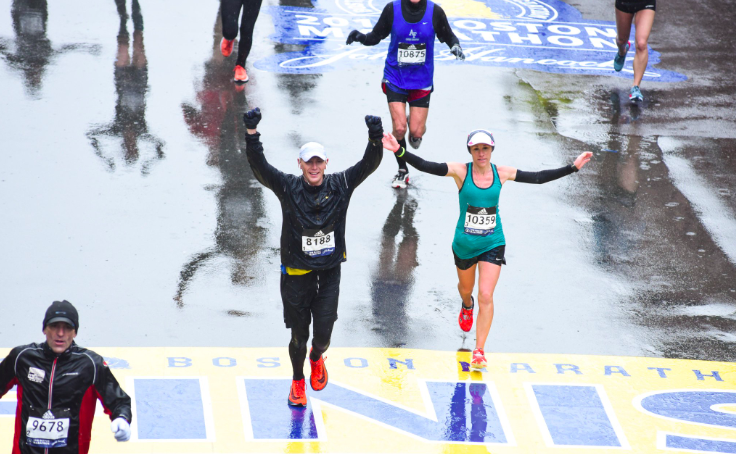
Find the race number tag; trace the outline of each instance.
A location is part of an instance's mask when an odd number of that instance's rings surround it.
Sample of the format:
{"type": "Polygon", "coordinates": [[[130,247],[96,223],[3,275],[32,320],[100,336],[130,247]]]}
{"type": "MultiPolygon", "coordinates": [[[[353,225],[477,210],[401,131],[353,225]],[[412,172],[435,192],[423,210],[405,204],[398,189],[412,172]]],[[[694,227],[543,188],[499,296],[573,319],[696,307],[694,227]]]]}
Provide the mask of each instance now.
{"type": "Polygon", "coordinates": [[[424,65],[426,58],[426,44],[422,43],[421,44],[399,43],[398,46],[398,51],[397,60],[400,66],[409,65],[424,65]]]}
{"type": "Polygon", "coordinates": [[[329,255],[333,253],[335,249],[334,226],[330,226],[322,229],[303,230],[302,239],[302,251],[308,256],[313,257],[317,257],[329,255]]]}
{"type": "Polygon", "coordinates": [[[41,448],[55,448],[67,446],[67,440],[70,421],[70,417],[57,417],[60,416],[69,416],[67,411],[57,411],[55,416],[50,409],[40,417],[29,417],[26,427],[26,442],[29,446],[33,446],[41,448]]]}
{"type": "Polygon", "coordinates": [[[466,212],[465,219],[464,230],[466,234],[482,236],[493,234],[496,224],[496,207],[485,208],[479,207],[475,207],[468,205],[466,212]]]}

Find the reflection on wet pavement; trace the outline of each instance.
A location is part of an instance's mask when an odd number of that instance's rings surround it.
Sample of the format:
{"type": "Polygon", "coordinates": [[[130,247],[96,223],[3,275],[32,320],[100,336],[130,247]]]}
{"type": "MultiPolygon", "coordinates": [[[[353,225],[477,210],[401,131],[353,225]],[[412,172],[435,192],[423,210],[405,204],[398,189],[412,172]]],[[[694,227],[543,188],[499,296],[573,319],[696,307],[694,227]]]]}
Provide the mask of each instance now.
{"type": "Polygon", "coordinates": [[[99,46],[81,43],[75,44],[65,44],[56,49],[46,35],[48,19],[48,9],[47,0],[14,0],[11,7],[12,24],[16,39],[12,42],[0,37],[0,54],[7,62],[10,67],[22,73],[26,90],[30,97],[39,98],[46,69],[56,56],[66,53],[79,51],[97,55],[99,51],[99,46]]]}
{"type": "Polygon", "coordinates": [[[132,56],[130,46],[130,35],[127,29],[128,15],[126,8],[126,0],[115,0],[120,21],[117,43],[117,55],[114,66],[114,77],[116,94],[115,117],[112,122],[106,125],[94,125],[87,134],[95,153],[105,164],[110,171],[116,171],[115,153],[107,150],[121,142],[125,165],[133,165],[138,161],[141,154],[140,143],[152,145],[153,150],[144,150],[144,157],[140,166],[142,175],[148,174],[152,165],[157,161],[164,158],[164,142],[149,132],[146,120],[146,98],[148,90],[148,66],[143,39],[144,26],[142,13],[138,0],[132,0],[132,13],[133,33],[132,56]]]}
{"type": "MultiPolygon", "coordinates": [[[[365,132],[361,117],[373,112],[388,120],[388,108],[379,88],[381,65],[351,67],[321,74],[284,74],[248,67],[251,82],[241,87],[231,82],[234,55],[224,59],[219,52],[220,26],[216,2],[183,1],[179,17],[161,2],[81,0],[69,5],[43,0],[0,0],[0,76],[4,154],[0,154],[1,251],[9,257],[0,266],[2,300],[44,305],[62,295],[98,316],[125,304],[132,308],[120,315],[119,326],[136,326],[133,340],[123,329],[89,325],[84,342],[96,345],[282,345],[285,338],[278,287],[278,200],[260,190],[243,155],[242,111],[256,105],[269,115],[262,128],[275,166],[293,173],[297,147],[309,140],[324,141],[331,153],[330,171],[343,169],[358,159],[365,132]]],[[[736,145],[733,127],[733,43],[728,16],[707,18],[721,28],[695,37],[700,45],[682,38],[696,26],[706,29],[702,15],[690,14],[691,23],[677,22],[678,34],[656,33],[664,68],[689,75],[687,83],[648,83],[643,104],[636,108],[627,101],[628,79],[554,74],[511,68],[447,65],[436,68],[437,87],[421,157],[435,161],[466,161],[463,138],[469,127],[491,127],[499,140],[496,162],[531,171],[560,167],[582,149],[595,151],[594,161],[579,174],[539,188],[513,183],[504,188],[504,223],[508,222],[508,265],[500,281],[490,351],[646,355],[735,361],[736,357],[736,145]],[[693,56],[708,49],[708,62],[693,56]]],[[[451,181],[417,173],[407,194],[396,194],[388,185],[394,169],[382,165],[355,195],[349,216],[350,256],[346,266],[334,346],[430,348],[455,352],[466,341],[456,325],[457,294],[450,245],[458,195],[451,181]]],[[[256,27],[253,61],[305,48],[272,40],[272,17],[262,14],[256,27]]],[[[16,323],[0,327],[0,345],[11,345],[34,324],[7,307],[16,323]]],[[[578,2],[590,19],[601,20],[612,11],[609,1],[578,2]]],[[[695,6],[684,2],[664,8],[657,26],[672,30],[669,8],[680,14],[695,6]]],[[[311,0],[280,0],[273,5],[314,9],[311,0]]],[[[457,392],[474,398],[469,388],[457,392]]]]}
{"type": "MultiPolygon", "coordinates": [[[[200,87],[196,96],[197,106],[185,103],[181,106],[185,121],[192,135],[206,144],[208,151],[205,161],[207,165],[218,169],[222,176],[222,184],[212,189],[216,195],[218,214],[213,246],[193,255],[183,266],[174,299],[178,307],[186,307],[185,298],[190,283],[200,270],[205,273],[207,268],[220,272],[229,272],[231,283],[237,286],[250,286],[263,272],[258,263],[258,254],[263,245],[267,230],[261,222],[265,215],[261,187],[257,182],[247,161],[244,142],[245,129],[242,123],[242,113],[247,110],[246,89],[254,87],[252,82],[245,86],[233,84],[231,74],[234,56],[223,58],[219,48],[222,34],[219,10],[215,20],[211,58],[204,63],[204,79],[195,85],[200,87]],[[226,258],[224,269],[219,264],[221,258],[226,258]]],[[[239,308],[226,311],[230,316],[248,316],[250,313],[239,308]]]]}
{"type": "Polygon", "coordinates": [[[377,268],[372,275],[371,286],[372,312],[374,325],[373,331],[381,337],[381,346],[397,348],[407,344],[408,325],[411,321],[407,308],[411,297],[414,280],[414,271],[417,265],[417,252],[419,236],[414,226],[414,217],[418,202],[404,190],[396,193],[396,201],[383,226],[377,268]]]}
{"type": "Polygon", "coordinates": [[[622,101],[623,96],[614,91],[608,97],[610,119],[600,118],[597,123],[609,127],[605,134],[584,129],[574,131],[567,111],[548,110],[553,122],[565,135],[585,141],[595,152],[592,171],[582,174],[592,195],[584,205],[591,217],[590,231],[594,239],[592,246],[594,263],[612,277],[626,281],[634,293],[620,303],[634,323],[646,328],[650,334],[645,342],[650,343],[656,355],[681,358],[705,358],[731,361],[736,359],[734,351],[736,319],[736,210],[728,188],[734,185],[732,162],[735,148],[732,140],[697,139],[684,141],[666,136],[647,135],[647,105],[638,107],[622,101]],[[700,163],[707,163],[707,169],[698,169],[700,163]]]}

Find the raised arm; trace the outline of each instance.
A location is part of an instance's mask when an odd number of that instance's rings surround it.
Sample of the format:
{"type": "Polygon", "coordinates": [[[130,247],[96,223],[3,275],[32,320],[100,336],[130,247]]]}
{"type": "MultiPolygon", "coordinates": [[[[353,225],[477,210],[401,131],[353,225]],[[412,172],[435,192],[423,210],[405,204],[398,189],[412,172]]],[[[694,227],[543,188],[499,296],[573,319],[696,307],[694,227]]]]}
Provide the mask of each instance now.
{"type": "Polygon", "coordinates": [[[525,183],[536,184],[541,184],[549,182],[571,174],[576,172],[589,162],[592,156],[592,152],[584,152],[575,159],[574,163],[560,168],[545,170],[534,172],[530,172],[519,170],[515,168],[506,166],[499,166],[498,170],[502,183],[508,180],[525,183]]]}
{"type": "Polygon", "coordinates": [[[246,155],[249,163],[257,180],[266,187],[270,189],[279,197],[283,192],[283,183],[286,177],[283,173],[268,163],[265,157],[262,144],[260,141],[260,135],[257,131],[257,126],[260,121],[262,116],[259,107],[249,111],[244,114],[244,121],[246,128],[246,155]]]}
{"type": "Polygon", "coordinates": [[[380,117],[368,115],[364,118],[368,129],[369,140],[363,158],[355,165],[344,171],[347,187],[352,190],[365,180],[368,176],[376,170],[380,164],[383,155],[382,146],[383,129],[380,117]]]}
{"type": "Polygon", "coordinates": [[[437,163],[425,160],[401,147],[395,137],[390,133],[385,133],[383,136],[383,147],[393,152],[398,157],[404,160],[415,168],[423,172],[439,176],[450,176],[448,163],[437,163]]]}
{"type": "Polygon", "coordinates": [[[393,3],[389,2],[384,8],[379,19],[371,32],[364,34],[357,30],[352,30],[348,36],[345,44],[349,45],[356,41],[361,43],[366,46],[374,46],[387,37],[391,32],[393,21],[393,17],[394,13],[393,8],[393,3]]]}

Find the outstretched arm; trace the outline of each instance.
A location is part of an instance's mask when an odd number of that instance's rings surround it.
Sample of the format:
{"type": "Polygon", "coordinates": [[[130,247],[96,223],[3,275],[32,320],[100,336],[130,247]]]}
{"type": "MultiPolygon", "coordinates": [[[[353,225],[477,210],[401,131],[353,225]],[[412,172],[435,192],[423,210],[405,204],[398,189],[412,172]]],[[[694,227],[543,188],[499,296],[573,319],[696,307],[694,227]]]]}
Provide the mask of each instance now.
{"type": "Polygon", "coordinates": [[[260,141],[260,136],[256,128],[261,119],[261,113],[259,107],[249,111],[244,114],[244,122],[246,126],[246,155],[249,163],[257,180],[262,184],[273,191],[279,197],[283,192],[283,182],[286,176],[280,171],[268,163],[265,157],[262,144],[260,141]]]}
{"type": "Polygon", "coordinates": [[[369,134],[369,140],[363,158],[356,164],[344,171],[345,181],[349,189],[352,190],[360,184],[372,173],[379,167],[383,154],[381,145],[383,134],[383,130],[381,118],[376,116],[366,115],[365,120],[369,134]]]}
{"type": "Polygon", "coordinates": [[[389,2],[383,9],[378,21],[371,32],[364,34],[357,30],[352,30],[349,35],[345,43],[349,45],[356,41],[361,43],[366,46],[374,46],[387,37],[391,32],[393,21],[393,17],[394,13],[393,8],[393,3],[389,2]]]}
{"type": "Polygon", "coordinates": [[[396,156],[403,159],[415,168],[423,172],[439,176],[450,176],[449,174],[448,163],[437,163],[425,160],[401,147],[395,137],[390,133],[385,133],[383,136],[383,147],[395,153],[396,156]]]}
{"type": "Polygon", "coordinates": [[[524,183],[537,184],[541,184],[549,182],[571,174],[576,172],[589,162],[592,156],[592,152],[583,152],[572,164],[556,169],[545,170],[536,172],[529,172],[516,169],[511,167],[499,166],[499,175],[502,180],[510,180],[524,183]]]}

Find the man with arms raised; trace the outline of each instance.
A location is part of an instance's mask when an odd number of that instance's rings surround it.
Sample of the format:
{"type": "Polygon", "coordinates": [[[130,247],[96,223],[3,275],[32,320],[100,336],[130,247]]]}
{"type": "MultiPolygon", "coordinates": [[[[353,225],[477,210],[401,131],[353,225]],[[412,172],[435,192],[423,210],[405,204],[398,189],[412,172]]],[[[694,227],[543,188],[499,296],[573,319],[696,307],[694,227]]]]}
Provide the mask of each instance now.
{"type": "Polygon", "coordinates": [[[112,422],[111,428],[117,441],[126,441],[130,438],[131,400],[121,388],[101,356],[74,343],[79,327],[79,319],[77,311],[72,304],[65,300],[53,302],[46,312],[42,327],[47,340],[41,344],[33,343],[14,348],[0,364],[0,398],[16,385],[17,401],[15,432],[12,447],[12,454],[49,454],[48,448],[53,448],[52,454],[86,454],[89,450],[91,430],[97,399],[101,401],[112,422]]]}
{"type": "Polygon", "coordinates": [[[364,117],[369,131],[369,140],[363,158],[355,165],[341,172],[325,175],[325,170],[328,163],[324,147],[318,143],[310,142],[301,147],[298,163],[303,175],[284,174],[267,162],[256,128],[261,118],[261,111],[257,108],[245,113],[247,158],[258,181],[275,193],[281,203],[282,215],[281,249],[282,271],[280,286],[286,327],[291,329],[289,353],[293,369],[293,380],[288,400],[289,406],[306,406],[304,367],[310,322],[314,321],[312,346],[309,356],[311,368],[310,385],[317,392],[326,386],[328,378],[322,355],[329,347],[333,326],[337,316],[341,263],[346,260],[345,229],[347,209],[353,192],[380,164],[383,151],[382,145],[383,131],[381,118],[372,116],[364,117]]]}

